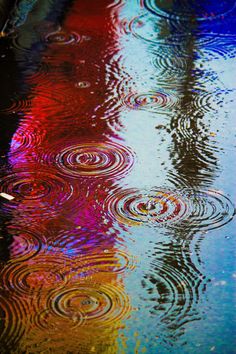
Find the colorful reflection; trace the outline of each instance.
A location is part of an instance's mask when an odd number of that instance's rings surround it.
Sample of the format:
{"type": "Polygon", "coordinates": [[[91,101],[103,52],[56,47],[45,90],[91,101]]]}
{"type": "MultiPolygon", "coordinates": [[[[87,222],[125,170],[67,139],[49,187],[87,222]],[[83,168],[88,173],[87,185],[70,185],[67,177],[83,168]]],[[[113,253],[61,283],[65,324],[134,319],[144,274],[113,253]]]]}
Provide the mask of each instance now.
{"type": "MultiPolygon", "coordinates": [[[[105,119],[107,109],[104,103],[106,99],[105,67],[104,58],[111,56],[118,46],[118,40],[110,29],[110,11],[107,1],[100,2],[93,14],[82,1],[77,1],[70,9],[62,28],[53,22],[43,24],[38,34],[45,48],[38,71],[26,72],[24,78],[29,91],[25,98],[5,109],[5,114],[14,111],[23,116],[13,137],[9,154],[9,172],[3,177],[1,187],[3,192],[14,197],[11,203],[3,202],[3,212],[10,217],[5,228],[11,240],[9,248],[9,260],[1,271],[4,292],[11,296],[4,305],[5,321],[2,342],[5,347],[25,351],[41,352],[47,350],[57,353],[66,351],[73,352],[113,352],[117,346],[118,330],[124,327],[123,321],[130,316],[131,305],[120,275],[127,269],[133,270],[135,264],[126,249],[116,247],[118,235],[112,229],[112,221],[103,210],[103,201],[116,180],[128,174],[135,160],[135,155],[131,149],[110,132],[105,119]],[[17,331],[18,325],[17,313],[21,314],[21,330],[17,331]],[[11,303],[16,307],[14,315],[11,303]],[[10,321],[15,314],[15,322],[10,321]]],[[[16,55],[20,57],[22,51],[32,52],[38,43],[29,37],[30,42],[24,43],[25,37],[17,43],[16,55]]],[[[118,119],[117,113],[112,119],[118,119]]]]}
{"type": "MultiPolygon", "coordinates": [[[[218,58],[223,56],[227,69],[235,38],[232,24],[236,6],[231,2],[217,4],[210,1],[196,4],[183,1],[144,1],[138,2],[101,0],[93,6],[81,1],[52,0],[43,2],[19,2],[5,28],[1,46],[6,88],[1,106],[4,136],[1,146],[1,225],[0,254],[1,258],[0,327],[0,340],[3,353],[150,353],[222,351],[223,346],[229,354],[233,344],[228,322],[230,305],[218,321],[228,344],[218,341],[215,345],[201,334],[201,325],[209,334],[215,319],[210,313],[207,295],[215,287],[228,284],[229,280],[218,280],[203,265],[201,248],[209,237],[220,237],[219,230],[230,238],[235,212],[232,195],[233,185],[225,186],[223,176],[233,170],[228,162],[231,151],[227,144],[217,137],[222,129],[229,130],[231,119],[225,129],[225,117],[230,117],[234,111],[231,83],[218,68],[218,58]],[[9,81],[9,71],[16,73],[9,81]],[[205,321],[205,313],[210,314],[205,321]]],[[[227,269],[227,279],[234,278],[231,257],[227,269]]],[[[215,262],[212,254],[209,262],[215,262]]]]}

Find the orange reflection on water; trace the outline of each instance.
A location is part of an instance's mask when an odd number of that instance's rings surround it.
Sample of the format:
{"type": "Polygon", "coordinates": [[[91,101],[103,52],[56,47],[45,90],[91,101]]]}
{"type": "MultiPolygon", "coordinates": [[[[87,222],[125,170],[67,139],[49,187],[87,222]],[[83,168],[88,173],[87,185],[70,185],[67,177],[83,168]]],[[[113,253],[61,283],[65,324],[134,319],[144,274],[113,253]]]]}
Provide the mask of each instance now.
{"type": "MultiPolygon", "coordinates": [[[[21,330],[13,339],[6,333],[6,340],[13,340],[14,345],[20,338],[19,347],[21,351],[64,353],[65,349],[69,352],[83,352],[106,353],[116,352],[119,329],[124,328],[124,320],[128,318],[131,310],[130,302],[119,274],[134,267],[134,262],[124,249],[116,250],[117,234],[110,229],[113,223],[103,210],[102,203],[112,189],[115,181],[126,174],[133,165],[134,156],[131,150],[114,139],[105,118],[107,114],[106,99],[107,83],[105,82],[106,64],[113,53],[118,50],[118,40],[111,31],[109,1],[105,0],[99,2],[94,11],[82,1],[75,1],[68,13],[62,28],[41,28],[46,47],[42,59],[42,68],[46,67],[46,73],[34,73],[27,78],[31,91],[19,110],[25,114],[13,138],[10,156],[12,171],[5,189],[15,197],[14,202],[6,208],[12,218],[8,225],[8,233],[13,236],[11,248],[11,259],[2,270],[4,289],[10,294],[11,302],[18,305],[23,304],[21,308],[21,330]]],[[[115,113],[112,120],[119,119],[115,113]]]]}

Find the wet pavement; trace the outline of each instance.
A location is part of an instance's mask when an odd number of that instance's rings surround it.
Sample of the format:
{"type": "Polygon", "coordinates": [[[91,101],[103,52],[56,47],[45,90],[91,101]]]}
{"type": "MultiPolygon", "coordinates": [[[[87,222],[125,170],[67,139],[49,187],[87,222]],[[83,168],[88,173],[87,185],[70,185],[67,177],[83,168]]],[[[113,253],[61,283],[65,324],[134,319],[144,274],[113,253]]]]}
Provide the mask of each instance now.
{"type": "Polygon", "coordinates": [[[12,14],[0,38],[1,86],[0,117],[1,134],[0,147],[0,274],[1,278],[0,301],[0,353],[56,353],[110,353],[235,353],[235,311],[235,143],[236,11],[235,1],[136,0],[118,1],[100,0],[93,4],[78,0],[21,1],[12,14]]]}

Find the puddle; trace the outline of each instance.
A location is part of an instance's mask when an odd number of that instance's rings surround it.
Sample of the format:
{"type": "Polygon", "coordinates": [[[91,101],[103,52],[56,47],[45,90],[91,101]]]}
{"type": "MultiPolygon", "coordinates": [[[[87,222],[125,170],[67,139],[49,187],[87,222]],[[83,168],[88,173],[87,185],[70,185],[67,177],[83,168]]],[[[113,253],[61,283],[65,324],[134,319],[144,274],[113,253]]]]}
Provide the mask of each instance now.
{"type": "Polygon", "coordinates": [[[235,58],[236,28],[235,18],[236,10],[234,1],[215,2],[211,1],[116,1],[102,0],[93,5],[79,0],[22,1],[11,14],[2,8],[3,18],[8,14],[8,22],[4,22],[0,39],[1,82],[0,199],[0,341],[1,353],[154,353],[233,353],[235,322],[235,236],[235,166],[235,69],[231,60],[235,58]]]}

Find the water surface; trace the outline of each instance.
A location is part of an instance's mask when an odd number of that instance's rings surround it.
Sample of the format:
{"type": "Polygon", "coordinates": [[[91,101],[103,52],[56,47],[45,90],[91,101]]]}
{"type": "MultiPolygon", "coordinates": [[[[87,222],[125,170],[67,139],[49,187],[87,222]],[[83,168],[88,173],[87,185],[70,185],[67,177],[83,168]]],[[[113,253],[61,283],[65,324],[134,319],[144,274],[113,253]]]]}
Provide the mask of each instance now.
{"type": "Polygon", "coordinates": [[[221,353],[231,354],[235,352],[235,219],[235,80],[236,6],[234,1],[120,1],[100,0],[92,5],[82,1],[51,0],[22,2],[11,12],[0,39],[0,54],[2,79],[0,112],[1,122],[0,190],[1,196],[0,274],[1,278],[0,305],[0,353],[221,353]]]}

